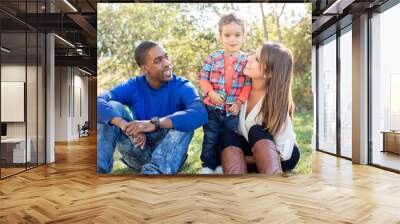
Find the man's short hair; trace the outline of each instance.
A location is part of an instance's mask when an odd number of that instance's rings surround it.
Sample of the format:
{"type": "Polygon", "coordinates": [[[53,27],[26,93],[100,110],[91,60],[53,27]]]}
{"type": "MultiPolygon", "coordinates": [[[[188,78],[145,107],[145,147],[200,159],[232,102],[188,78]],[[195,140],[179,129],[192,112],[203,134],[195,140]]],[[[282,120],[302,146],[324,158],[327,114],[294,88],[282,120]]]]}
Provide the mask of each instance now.
{"type": "Polygon", "coordinates": [[[238,17],[233,13],[232,13],[222,16],[218,24],[219,28],[219,33],[222,34],[222,27],[225,25],[227,25],[233,22],[241,26],[243,33],[245,32],[244,20],[238,17]]]}
{"type": "Polygon", "coordinates": [[[146,61],[146,58],[148,51],[154,47],[159,45],[158,43],[151,41],[144,41],[137,46],[135,50],[135,60],[139,67],[142,65],[144,65],[146,61]]]}

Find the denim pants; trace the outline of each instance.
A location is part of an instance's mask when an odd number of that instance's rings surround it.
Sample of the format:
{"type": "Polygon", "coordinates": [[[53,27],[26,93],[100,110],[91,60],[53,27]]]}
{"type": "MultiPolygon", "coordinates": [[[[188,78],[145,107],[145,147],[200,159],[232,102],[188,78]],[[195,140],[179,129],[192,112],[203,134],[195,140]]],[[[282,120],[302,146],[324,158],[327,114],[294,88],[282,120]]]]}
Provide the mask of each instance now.
{"type": "MultiPolygon", "coordinates": [[[[176,174],[179,170],[184,159],[187,153],[188,147],[193,136],[193,132],[184,132],[173,129],[162,129],[156,132],[146,133],[146,141],[144,149],[136,147],[128,136],[122,132],[120,128],[111,124],[107,124],[97,123],[97,147],[98,151],[97,168],[98,173],[112,173],[114,159],[113,157],[116,147],[121,155],[121,160],[126,163],[129,167],[133,168],[139,171],[143,174],[176,174]]],[[[121,114],[122,118],[128,122],[133,121],[135,117],[130,115],[121,103],[114,101],[109,101],[110,105],[121,114]]]]}
{"type": "Polygon", "coordinates": [[[238,124],[238,117],[232,115],[227,117],[225,112],[214,108],[209,106],[205,106],[208,112],[208,123],[203,126],[204,135],[201,156],[200,156],[202,163],[202,167],[207,167],[214,170],[218,165],[219,167],[221,163],[220,156],[220,149],[218,143],[218,139],[221,133],[227,130],[236,131],[238,124]]]}

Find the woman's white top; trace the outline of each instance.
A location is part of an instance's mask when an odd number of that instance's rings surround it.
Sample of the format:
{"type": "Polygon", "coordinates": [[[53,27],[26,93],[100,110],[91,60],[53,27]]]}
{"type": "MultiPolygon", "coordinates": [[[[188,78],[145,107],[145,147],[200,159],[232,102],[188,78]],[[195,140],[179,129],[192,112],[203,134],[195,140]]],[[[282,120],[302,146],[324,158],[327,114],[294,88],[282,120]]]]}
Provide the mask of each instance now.
{"type": "MultiPolygon", "coordinates": [[[[290,159],[294,146],[296,143],[296,137],[294,133],[290,116],[288,113],[286,121],[276,136],[273,136],[277,151],[280,153],[281,160],[286,160],[290,159]]],[[[238,132],[248,140],[248,134],[251,127],[257,124],[262,126],[262,116],[257,116],[262,106],[263,98],[261,98],[256,104],[246,117],[247,101],[241,106],[239,117],[239,123],[238,132]]]]}

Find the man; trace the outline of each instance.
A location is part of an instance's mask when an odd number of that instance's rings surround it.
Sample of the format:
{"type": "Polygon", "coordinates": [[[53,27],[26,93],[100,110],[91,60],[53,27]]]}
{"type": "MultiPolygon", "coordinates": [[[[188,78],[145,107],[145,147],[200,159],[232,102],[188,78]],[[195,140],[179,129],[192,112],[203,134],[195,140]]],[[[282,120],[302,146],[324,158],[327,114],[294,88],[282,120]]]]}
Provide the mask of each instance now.
{"type": "Polygon", "coordinates": [[[113,165],[113,155],[116,147],[121,152],[121,160],[131,167],[145,174],[174,174],[178,172],[185,158],[189,144],[193,136],[194,130],[208,122],[207,113],[193,84],[187,80],[172,73],[172,67],[165,49],[155,42],[144,41],[135,50],[135,59],[143,74],[133,78],[98,97],[98,160],[97,169],[98,173],[111,173],[113,165]],[[127,111],[124,105],[128,106],[132,114],[127,111]]]}

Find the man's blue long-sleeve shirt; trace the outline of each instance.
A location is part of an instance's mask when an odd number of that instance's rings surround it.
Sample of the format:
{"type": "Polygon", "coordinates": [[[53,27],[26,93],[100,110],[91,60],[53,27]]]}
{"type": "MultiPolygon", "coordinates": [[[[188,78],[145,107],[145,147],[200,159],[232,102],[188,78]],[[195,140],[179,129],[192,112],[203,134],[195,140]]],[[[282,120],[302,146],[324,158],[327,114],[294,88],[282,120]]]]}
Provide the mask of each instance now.
{"type": "Polygon", "coordinates": [[[117,86],[113,89],[105,93],[98,97],[97,105],[98,113],[98,122],[103,123],[109,123],[113,117],[122,117],[118,112],[113,110],[107,101],[114,100],[128,106],[135,116],[136,120],[149,120],[153,117],[166,117],[170,118],[175,129],[182,131],[192,131],[204,124],[208,122],[208,116],[204,106],[201,101],[194,85],[184,78],[179,77],[174,74],[171,80],[158,89],[151,88],[146,79],[145,75],[141,75],[130,79],[126,82],[117,86]]]}

